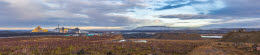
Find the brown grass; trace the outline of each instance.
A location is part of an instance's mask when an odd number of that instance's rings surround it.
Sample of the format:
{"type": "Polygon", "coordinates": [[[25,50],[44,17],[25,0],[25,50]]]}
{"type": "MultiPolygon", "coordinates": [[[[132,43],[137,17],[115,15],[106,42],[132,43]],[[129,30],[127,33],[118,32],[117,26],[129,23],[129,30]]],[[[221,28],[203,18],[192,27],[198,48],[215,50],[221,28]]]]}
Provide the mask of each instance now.
{"type": "Polygon", "coordinates": [[[18,55],[16,54],[23,55],[34,55],[32,54],[39,55],[48,55],[52,54],[55,55],[84,54],[99,54],[104,55],[108,54],[121,55],[125,55],[129,54],[134,55],[146,55],[151,54],[170,55],[175,55],[173,54],[180,55],[188,54],[187,53],[192,51],[193,49],[202,45],[207,44],[207,40],[198,40],[194,41],[188,40],[166,40],[146,39],[137,39],[140,40],[145,40],[149,41],[147,43],[127,42],[115,42],[111,40],[121,39],[123,37],[119,35],[112,35],[110,36],[90,37],[67,37],[59,36],[39,37],[28,37],[10,38],[6,38],[0,39],[0,53],[3,55],[18,55]]]}

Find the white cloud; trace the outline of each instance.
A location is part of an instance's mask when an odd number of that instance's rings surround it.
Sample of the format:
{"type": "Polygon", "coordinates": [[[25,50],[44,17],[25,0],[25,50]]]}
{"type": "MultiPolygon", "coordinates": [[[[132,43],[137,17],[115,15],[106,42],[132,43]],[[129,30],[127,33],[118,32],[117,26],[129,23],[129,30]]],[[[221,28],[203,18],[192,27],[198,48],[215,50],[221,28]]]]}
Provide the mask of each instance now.
{"type": "MultiPolygon", "coordinates": [[[[154,25],[162,26],[162,25],[174,27],[198,27],[206,25],[209,25],[213,23],[211,22],[219,21],[219,19],[213,19],[215,18],[209,19],[208,18],[204,19],[192,20],[180,20],[179,18],[163,19],[156,16],[161,15],[168,15],[183,14],[187,14],[198,15],[200,13],[208,13],[213,10],[217,10],[221,9],[225,7],[221,0],[217,0],[212,3],[194,4],[196,5],[185,6],[178,8],[163,10],[158,11],[154,10],[153,9],[158,8],[162,6],[170,5],[165,3],[168,0],[164,0],[162,1],[145,1],[143,5],[147,5],[145,9],[139,8],[137,8],[131,10],[135,12],[121,13],[109,13],[112,15],[119,15],[126,16],[139,19],[148,19],[151,21],[147,21],[149,22],[143,24],[139,24],[139,26],[143,26],[154,25]],[[188,23],[178,23],[181,22],[186,22],[188,21],[188,23]],[[159,5],[161,6],[156,6],[159,5]],[[150,9],[151,7],[152,9],[150,9]],[[161,22],[158,22],[159,21],[161,22]]],[[[186,1],[188,2],[182,2],[184,3],[188,3],[192,1],[186,1]]],[[[209,1],[207,0],[200,0],[203,1],[209,1]]],[[[177,5],[179,4],[174,4],[177,5]]]]}

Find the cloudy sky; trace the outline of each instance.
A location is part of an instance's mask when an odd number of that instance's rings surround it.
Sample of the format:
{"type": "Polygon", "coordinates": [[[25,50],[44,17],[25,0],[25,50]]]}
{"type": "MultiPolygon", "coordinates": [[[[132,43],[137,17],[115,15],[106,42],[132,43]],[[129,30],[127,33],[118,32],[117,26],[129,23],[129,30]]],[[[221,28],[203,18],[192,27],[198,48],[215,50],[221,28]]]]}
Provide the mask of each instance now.
{"type": "Polygon", "coordinates": [[[78,27],[82,29],[131,29],[142,26],[158,26],[181,27],[189,27],[212,28],[236,28],[240,27],[255,28],[260,28],[260,0],[0,0],[0,29],[6,29],[10,30],[15,29],[30,29],[34,28],[38,26],[49,29],[54,28],[59,24],[65,27],[78,27]]]}

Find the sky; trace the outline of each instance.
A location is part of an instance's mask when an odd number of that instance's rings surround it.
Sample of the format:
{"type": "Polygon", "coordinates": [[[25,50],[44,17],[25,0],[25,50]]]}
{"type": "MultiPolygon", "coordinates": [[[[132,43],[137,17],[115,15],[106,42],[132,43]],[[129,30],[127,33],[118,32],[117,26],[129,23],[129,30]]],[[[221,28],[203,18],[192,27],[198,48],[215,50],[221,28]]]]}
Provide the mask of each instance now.
{"type": "Polygon", "coordinates": [[[216,28],[260,28],[260,0],[0,0],[0,30],[9,30],[32,29],[38,26],[48,29],[52,29],[56,28],[59,23],[60,26],[73,28],[74,27],[78,27],[81,29],[87,29],[85,30],[94,29],[125,30],[129,30],[133,29],[137,27],[148,26],[158,26],[179,27],[183,27],[216,28]]]}

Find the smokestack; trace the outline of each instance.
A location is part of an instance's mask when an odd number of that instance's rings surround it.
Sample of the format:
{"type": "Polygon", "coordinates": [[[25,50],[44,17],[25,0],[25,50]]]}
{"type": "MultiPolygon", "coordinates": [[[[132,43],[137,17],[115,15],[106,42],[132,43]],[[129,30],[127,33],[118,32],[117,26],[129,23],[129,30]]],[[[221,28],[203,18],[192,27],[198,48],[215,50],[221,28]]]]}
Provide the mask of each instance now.
{"type": "Polygon", "coordinates": [[[58,27],[59,29],[59,25],[58,23],[58,27]]]}

